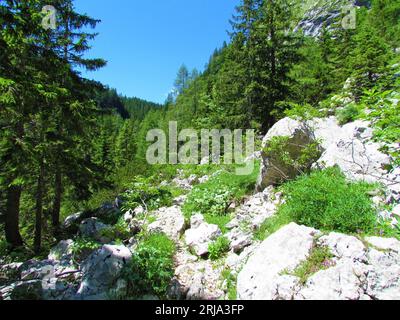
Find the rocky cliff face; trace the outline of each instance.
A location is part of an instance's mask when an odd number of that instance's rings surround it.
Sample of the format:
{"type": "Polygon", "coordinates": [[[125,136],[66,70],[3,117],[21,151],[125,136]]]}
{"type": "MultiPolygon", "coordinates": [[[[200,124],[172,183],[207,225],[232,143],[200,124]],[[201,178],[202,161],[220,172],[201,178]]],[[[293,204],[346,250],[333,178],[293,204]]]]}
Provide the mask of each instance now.
{"type": "Polygon", "coordinates": [[[297,28],[303,30],[306,35],[311,36],[318,36],[324,24],[331,25],[342,13],[343,8],[351,5],[356,7],[360,7],[364,6],[369,7],[371,2],[370,0],[313,0],[307,2],[304,6],[304,11],[303,18],[299,24],[298,24],[297,28]]]}

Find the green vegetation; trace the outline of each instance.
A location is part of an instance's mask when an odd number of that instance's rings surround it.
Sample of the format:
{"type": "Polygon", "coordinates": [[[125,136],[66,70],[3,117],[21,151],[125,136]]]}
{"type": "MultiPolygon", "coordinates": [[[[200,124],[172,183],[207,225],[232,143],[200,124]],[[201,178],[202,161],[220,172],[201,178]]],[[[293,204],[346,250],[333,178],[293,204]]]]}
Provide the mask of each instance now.
{"type": "Polygon", "coordinates": [[[129,282],[129,291],[128,296],[134,297],[138,297],[144,294],[154,294],[161,298],[166,298],[167,290],[174,273],[174,263],[173,258],[176,249],[173,241],[163,234],[153,234],[146,237],[141,241],[136,249],[131,262],[127,266],[124,271],[123,277],[129,282]]]}
{"type": "Polygon", "coordinates": [[[354,104],[350,104],[345,107],[336,111],[336,116],[338,120],[340,125],[344,125],[350,122],[354,121],[360,117],[361,113],[359,107],[356,107],[358,106],[354,104]]]}
{"type": "Polygon", "coordinates": [[[72,260],[76,263],[82,262],[82,258],[84,258],[94,251],[101,247],[102,246],[98,243],[90,239],[82,238],[79,238],[75,239],[71,248],[72,252],[72,260]]]}
{"type": "Polygon", "coordinates": [[[100,230],[100,235],[108,239],[110,239],[116,241],[116,242],[125,240],[129,238],[131,234],[130,233],[128,224],[125,222],[123,217],[120,217],[117,222],[117,223],[111,226],[111,228],[107,228],[101,231],[100,230]]]}
{"type": "Polygon", "coordinates": [[[332,168],[321,171],[312,172],[309,176],[303,176],[292,182],[290,182],[283,186],[283,190],[287,201],[280,208],[278,215],[290,216],[293,222],[322,230],[329,231],[335,231],[345,233],[360,233],[369,234],[374,233],[377,223],[376,213],[371,200],[367,194],[367,192],[377,188],[378,186],[360,182],[358,183],[348,182],[343,174],[336,168],[332,168]]]}
{"type": "Polygon", "coordinates": [[[292,222],[293,222],[292,218],[288,212],[280,212],[280,213],[266,220],[255,233],[254,236],[255,239],[261,241],[265,240],[268,237],[283,227],[292,222]]]}
{"type": "Polygon", "coordinates": [[[231,271],[230,269],[224,269],[222,273],[222,277],[226,280],[228,293],[228,299],[231,300],[237,300],[237,276],[234,276],[231,271]]]}
{"type": "Polygon", "coordinates": [[[141,206],[149,210],[153,210],[159,208],[163,206],[167,206],[171,205],[172,201],[172,194],[169,188],[165,187],[155,186],[151,185],[147,179],[138,176],[135,180],[128,188],[129,191],[123,194],[122,199],[124,203],[123,209],[127,211],[127,210],[141,206]]]}
{"type": "Polygon", "coordinates": [[[230,243],[228,239],[226,237],[222,236],[217,239],[217,240],[210,244],[209,245],[208,249],[209,253],[209,258],[214,261],[220,259],[224,254],[228,252],[230,247],[230,243]]]}
{"type": "Polygon", "coordinates": [[[240,201],[243,196],[252,192],[259,172],[259,165],[258,162],[253,171],[250,175],[238,175],[234,173],[235,165],[220,172],[212,177],[205,183],[195,186],[189,194],[187,199],[182,209],[186,219],[190,219],[193,214],[200,213],[204,215],[208,223],[216,224],[224,231],[226,231],[225,225],[230,221],[229,209],[230,205],[240,201]]]}
{"type": "Polygon", "coordinates": [[[300,141],[296,144],[291,141],[290,137],[280,136],[272,138],[264,150],[264,153],[274,167],[285,168],[275,173],[279,177],[277,183],[282,183],[297,176],[299,174],[303,174],[309,172],[312,164],[320,158],[321,154],[320,146],[318,141],[311,142],[309,143],[300,141]]]}
{"type": "Polygon", "coordinates": [[[290,274],[300,278],[300,283],[304,285],[311,276],[319,271],[328,269],[333,266],[332,258],[334,257],[330,251],[329,247],[314,247],[311,252],[307,260],[302,263],[290,274]]]}

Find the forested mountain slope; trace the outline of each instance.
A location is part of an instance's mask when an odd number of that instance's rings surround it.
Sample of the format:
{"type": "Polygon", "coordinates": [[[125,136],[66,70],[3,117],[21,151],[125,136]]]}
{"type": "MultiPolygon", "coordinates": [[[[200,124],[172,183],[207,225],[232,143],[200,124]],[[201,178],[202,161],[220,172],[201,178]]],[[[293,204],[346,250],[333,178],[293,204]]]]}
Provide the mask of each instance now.
{"type": "Polygon", "coordinates": [[[233,15],[229,42],[216,49],[203,71],[190,70],[184,65],[178,70],[173,92],[163,106],[134,98],[121,97],[116,91],[82,78],[76,67],[94,70],[105,66],[105,60],[82,58],[97,34],[87,32],[100,21],[76,12],[73,0],[51,0],[60,15],[56,30],[42,28],[40,10],[48,1],[13,1],[0,2],[0,211],[3,217],[0,239],[0,298],[5,299],[123,299],[136,298],[203,299],[237,298],[246,299],[400,299],[399,239],[400,163],[399,98],[400,86],[400,2],[386,0],[356,1],[356,29],[344,29],[340,23],[347,13],[340,10],[340,1],[303,1],[281,0],[242,0],[233,15]],[[178,129],[252,129],[263,138],[256,141],[257,151],[246,159],[255,160],[253,173],[244,176],[236,175],[237,165],[223,164],[228,155],[223,152],[219,163],[196,165],[150,165],[146,159],[148,130],[159,128],[168,134],[170,121],[178,122],[178,129]],[[305,30],[296,27],[301,20],[305,30]]]}

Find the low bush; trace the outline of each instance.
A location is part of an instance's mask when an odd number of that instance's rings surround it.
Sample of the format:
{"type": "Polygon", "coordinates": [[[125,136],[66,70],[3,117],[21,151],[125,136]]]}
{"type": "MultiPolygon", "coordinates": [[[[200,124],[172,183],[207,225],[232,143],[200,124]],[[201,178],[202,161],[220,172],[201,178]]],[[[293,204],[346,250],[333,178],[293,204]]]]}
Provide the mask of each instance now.
{"type": "Polygon", "coordinates": [[[280,168],[275,170],[276,179],[277,183],[282,183],[288,180],[292,179],[300,174],[306,173],[310,171],[312,164],[316,162],[320,157],[322,152],[321,150],[319,141],[314,141],[307,143],[302,144],[304,145],[294,144],[288,136],[278,136],[272,138],[268,143],[268,145],[263,150],[265,157],[274,168],[280,168]]]}
{"type": "Polygon", "coordinates": [[[101,245],[91,239],[83,238],[79,238],[75,239],[71,247],[72,255],[72,261],[79,264],[81,261],[91,253],[101,247],[101,245]]]}
{"type": "Polygon", "coordinates": [[[259,164],[257,162],[251,175],[237,175],[235,172],[235,167],[228,168],[213,176],[205,183],[195,186],[188,196],[182,209],[187,221],[194,213],[200,213],[204,215],[207,222],[213,224],[217,224],[224,233],[225,229],[225,225],[230,221],[229,208],[231,204],[239,201],[244,196],[254,191],[254,187],[259,173],[259,164]]]}
{"type": "Polygon", "coordinates": [[[193,213],[198,212],[205,214],[221,215],[225,214],[229,206],[235,199],[239,199],[253,190],[259,171],[259,164],[257,163],[251,175],[236,175],[233,167],[228,170],[223,170],[212,177],[205,183],[195,186],[190,194],[189,194],[183,209],[187,216],[190,217],[193,213]]]}
{"type": "Polygon", "coordinates": [[[278,214],[266,220],[254,234],[254,238],[257,240],[262,241],[277,231],[281,228],[290,223],[293,222],[293,221],[291,217],[286,210],[285,212],[281,212],[278,214]]]}
{"type": "Polygon", "coordinates": [[[283,188],[284,193],[287,201],[280,207],[278,214],[288,217],[294,222],[319,229],[329,231],[336,231],[344,233],[373,233],[377,225],[377,216],[371,200],[367,193],[378,186],[360,182],[348,182],[345,177],[338,168],[332,168],[321,171],[317,171],[313,172],[309,175],[305,175],[292,182],[287,183],[283,188]]]}
{"type": "Polygon", "coordinates": [[[341,109],[337,110],[336,115],[340,125],[343,125],[354,121],[360,117],[361,113],[360,108],[356,105],[352,103],[341,109]]]}
{"type": "Polygon", "coordinates": [[[227,288],[227,295],[229,300],[237,300],[237,275],[233,274],[231,270],[229,268],[225,268],[222,272],[222,277],[225,279],[227,288]]]}
{"type": "Polygon", "coordinates": [[[153,234],[148,236],[141,242],[140,242],[133,255],[132,260],[124,269],[123,276],[128,282],[128,295],[132,297],[139,297],[146,294],[154,294],[161,298],[165,298],[167,294],[167,290],[174,273],[174,263],[173,259],[176,248],[173,241],[163,234],[153,234]]]}
{"type": "Polygon", "coordinates": [[[230,245],[229,240],[225,237],[222,236],[208,246],[209,256],[210,259],[214,261],[217,260],[222,257],[225,253],[229,251],[230,245]]]}
{"type": "Polygon", "coordinates": [[[184,212],[190,216],[193,212],[199,212],[206,215],[213,215],[218,216],[225,215],[229,206],[235,198],[234,195],[235,190],[223,185],[217,189],[212,186],[206,186],[199,188],[195,188],[190,194],[184,206],[184,212]]]}
{"type": "Polygon", "coordinates": [[[290,103],[290,107],[284,111],[284,115],[293,119],[298,119],[303,121],[307,121],[316,118],[320,118],[324,116],[324,113],[322,112],[318,109],[309,104],[306,104],[302,105],[294,103],[290,103]]]}
{"type": "Polygon", "coordinates": [[[150,210],[154,210],[160,207],[165,206],[170,206],[172,203],[172,194],[168,187],[153,186],[147,179],[141,177],[137,177],[135,181],[128,187],[129,191],[125,192],[122,197],[123,203],[122,209],[125,211],[139,206],[143,206],[150,210]]]}
{"type": "Polygon", "coordinates": [[[106,228],[100,231],[100,235],[106,238],[111,239],[115,241],[122,241],[128,239],[130,236],[130,232],[128,224],[125,222],[124,217],[120,217],[115,225],[111,226],[110,228],[106,228]]]}

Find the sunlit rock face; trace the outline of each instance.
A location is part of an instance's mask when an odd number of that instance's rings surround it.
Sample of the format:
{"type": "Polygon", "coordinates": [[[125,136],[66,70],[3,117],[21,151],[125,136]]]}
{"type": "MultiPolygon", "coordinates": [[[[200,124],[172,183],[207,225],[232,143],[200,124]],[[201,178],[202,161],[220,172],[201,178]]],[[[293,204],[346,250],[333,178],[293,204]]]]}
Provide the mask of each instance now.
{"type": "Polygon", "coordinates": [[[309,0],[311,1],[305,1],[303,12],[304,10],[303,18],[298,25],[296,29],[301,29],[305,35],[315,37],[319,35],[325,23],[328,28],[335,20],[342,15],[343,9],[352,5],[357,8],[364,7],[370,7],[372,1],[368,0],[309,0]]]}

